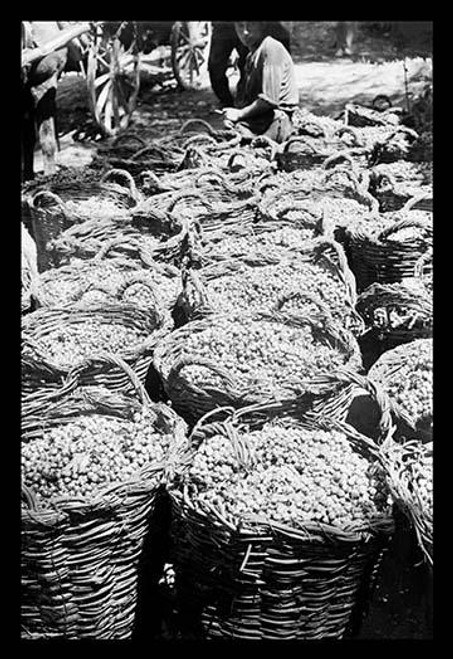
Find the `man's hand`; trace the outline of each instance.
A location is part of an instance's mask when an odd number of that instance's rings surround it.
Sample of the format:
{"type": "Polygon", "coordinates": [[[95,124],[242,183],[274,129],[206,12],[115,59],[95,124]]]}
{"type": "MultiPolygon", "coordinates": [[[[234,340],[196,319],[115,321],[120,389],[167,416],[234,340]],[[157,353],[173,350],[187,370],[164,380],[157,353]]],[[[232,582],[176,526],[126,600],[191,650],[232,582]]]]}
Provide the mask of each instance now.
{"type": "Polygon", "coordinates": [[[225,120],[229,122],[236,123],[240,118],[240,110],[236,108],[228,107],[223,109],[223,113],[224,119],[225,120]]]}

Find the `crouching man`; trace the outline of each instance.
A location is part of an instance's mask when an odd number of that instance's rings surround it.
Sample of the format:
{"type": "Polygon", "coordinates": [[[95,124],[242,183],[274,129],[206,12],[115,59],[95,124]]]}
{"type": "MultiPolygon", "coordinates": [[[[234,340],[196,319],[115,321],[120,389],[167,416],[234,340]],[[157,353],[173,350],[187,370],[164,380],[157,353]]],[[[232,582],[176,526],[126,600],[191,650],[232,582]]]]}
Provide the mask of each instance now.
{"type": "Polygon", "coordinates": [[[245,79],[242,92],[238,99],[236,108],[228,107],[223,110],[225,125],[236,128],[245,139],[263,135],[279,143],[286,141],[293,134],[292,115],[298,104],[298,92],[294,65],[290,54],[281,42],[270,36],[266,22],[235,22],[235,28],[239,39],[248,49],[245,67],[245,79]]]}

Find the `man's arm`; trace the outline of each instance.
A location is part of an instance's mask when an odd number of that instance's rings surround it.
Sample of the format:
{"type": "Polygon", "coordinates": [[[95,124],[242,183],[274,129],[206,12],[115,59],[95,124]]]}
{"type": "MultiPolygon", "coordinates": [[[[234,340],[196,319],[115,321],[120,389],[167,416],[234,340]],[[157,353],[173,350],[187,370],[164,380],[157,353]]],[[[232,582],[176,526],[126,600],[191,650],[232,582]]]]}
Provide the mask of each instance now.
{"type": "Polygon", "coordinates": [[[276,106],[261,98],[258,98],[246,107],[242,108],[224,108],[224,113],[225,119],[233,122],[234,123],[260,115],[275,107],[276,106]]]}

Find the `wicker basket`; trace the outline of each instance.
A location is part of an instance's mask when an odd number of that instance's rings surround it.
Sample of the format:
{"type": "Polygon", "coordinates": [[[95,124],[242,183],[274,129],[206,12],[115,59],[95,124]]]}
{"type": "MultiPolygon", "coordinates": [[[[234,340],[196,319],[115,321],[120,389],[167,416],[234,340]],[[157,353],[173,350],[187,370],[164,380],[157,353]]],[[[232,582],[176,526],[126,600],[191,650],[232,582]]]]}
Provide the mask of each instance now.
{"type": "Polygon", "coordinates": [[[157,173],[163,173],[176,171],[184,152],[173,144],[167,148],[160,144],[158,140],[147,141],[135,134],[125,133],[116,137],[110,145],[98,149],[96,158],[99,163],[128,171],[133,176],[138,178],[143,171],[151,170],[157,173]]]}
{"type": "Polygon", "coordinates": [[[52,265],[48,244],[64,231],[75,224],[79,224],[89,219],[93,221],[102,221],[116,215],[121,217],[127,215],[128,209],[138,202],[138,193],[133,180],[129,173],[122,170],[113,169],[103,175],[99,182],[91,181],[86,183],[76,180],[72,183],[49,184],[49,188],[38,190],[29,201],[33,235],[36,241],[38,252],[38,267],[41,272],[52,265]],[[98,207],[92,202],[89,206],[89,216],[84,203],[95,198],[100,201],[98,207]]]}
{"type": "MultiPolygon", "coordinates": [[[[346,229],[346,236],[350,265],[356,279],[358,291],[362,291],[374,282],[382,284],[391,284],[413,276],[415,266],[424,253],[432,251],[432,237],[433,229],[432,222],[425,218],[411,217],[408,212],[412,209],[416,199],[412,199],[401,211],[400,219],[396,219],[383,229],[377,230],[372,220],[354,225],[346,229]],[[412,228],[420,230],[413,237],[399,240],[393,237],[399,230],[412,228]]],[[[424,265],[427,272],[429,264],[424,265]]]]}
{"type": "Polygon", "coordinates": [[[417,132],[410,128],[403,126],[399,126],[394,131],[389,134],[380,142],[376,143],[370,155],[369,161],[370,167],[382,163],[389,163],[397,161],[401,159],[409,159],[411,152],[413,146],[419,136],[417,132]]]}
{"type": "Polygon", "coordinates": [[[69,354],[67,364],[59,364],[39,347],[39,340],[59,332],[71,333],[71,327],[76,330],[85,324],[94,321],[107,328],[115,324],[131,330],[142,339],[134,346],[125,348],[118,354],[133,370],[143,384],[152,361],[154,349],[158,341],[171,331],[173,324],[170,314],[149,309],[141,309],[129,304],[106,304],[97,306],[75,307],[67,306],[38,309],[24,318],[22,325],[22,376],[21,387],[23,412],[35,408],[54,395],[61,385],[71,381],[79,366],[83,371],[80,382],[84,385],[103,385],[113,390],[122,390],[131,386],[130,379],[122,372],[108,364],[98,362],[93,358],[88,366],[83,359],[76,363],[72,362],[69,354]]]}
{"type": "Polygon", "coordinates": [[[101,287],[108,295],[109,300],[118,297],[121,286],[135,277],[142,277],[153,283],[158,301],[165,307],[171,310],[180,291],[180,273],[178,269],[169,265],[155,263],[152,267],[144,268],[132,259],[118,257],[109,259],[95,259],[83,260],[73,259],[68,265],[51,269],[39,275],[36,288],[36,296],[39,306],[50,307],[71,304],[82,299],[85,293],[92,287],[101,287]]]}
{"type": "MultiPolygon", "coordinates": [[[[323,300],[327,300],[321,287],[314,290],[287,278],[288,271],[292,271],[295,277],[304,270],[304,265],[319,268],[320,273],[329,277],[338,287],[338,303],[329,309],[334,318],[357,335],[363,331],[364,327],[363,321],[355,310],[356,298],[355,279],[348,265],[345,253],[340,244],[328,238],[320,237],[304,243],[297,251],[288,250],[284,259],[281,251],[269,249],[268,253],[250,253],[238,258],[221,261],[197,270],[190,268],[183,273],[183,290],[178,303],[187,321],[204,317],[218,312],[233,316],[261,311],[269,311],[284,297],[297,295],[312,294],[323,300]],[[268,275],[276,277],[279,273],[281,277],[274,299],[269,300],[269,306],[265,306],[260,302],[253,302],[253,296],[241,303],[228,284],[236,282],[240,285],[242,280],[249,275],[253,280],[255,275],[260,279],[258,284],[254,278],[252,284],[257,295],[266,288],[268,275]],[[219,285],[226,294],[219,296],[215,290],[219,285]]],[[[300,301],[305,304],[301,296],[300,301]]]]}
{"type": "Polygon", "coordinates": [[[433,298],[421,281],[415,279],[389,284],[372,283],[358,298],[356,309],[364,319],[367,331],[372,333],[377,340],[384,343],[387,349],[420,338],[431,338],[433,333],[433,298]]]}
{"type": "MultiPolygon", "coordinates": [[[[82,639],[111,640],[130,639],[133,632],[141,582],[150,558],[144,556],[144,549],[159,548],[162,542],[158,502],[162,492],[168,466],[165,461],[145,464],[134,476],[117,485],[103,488],[92,498],[63,496],[51,499],[47,505],[39,505],[32,490],[24,485],[21,521],[21,611],[22,638],[33,640],[59,639],[64,640],[82,639]]],[[[184,445],[187,430],[185,424],[172,410],[163,404],[152,404],[132,371],[118,360],[116,366],[123,368],[134,387],[134,394],[128,396],[99,388],[86,394],[81,387],[70,395],[61,391],[52,409],[22,420],[22,442],[32,442],[52,428],[64,428],[66,423],[86,415],[132,419],[133,415],[146,407],[155,413],[154,429],[162,435],[174,435],[173,448],[184,445]]],[[[152,560],[156,573],[161,567],[155,551],[152,560]]]]}
{"type": "Polygon", "coordinates": [[[141,266],[152,266],[156,261],[179,266],[186,252],[189,230],[189,226],[184,218],[170,218],[156,210],[152,216],[148,214],[146,222],[141,218],[126,217],[99,222],[93,220],[71,227],[63,232],[60,236],[49,243],[49,255],[55,267],[67,265],[72,258],[80,259],[127,258],[137,261],[141,266]]]}
{"type": "Polygon", "coordinates": [[[302,169],[311,168],[317,165],[321,165],[328,156],[333,152],[326,148],[324,144],[319,145],[319,140],[305,136],[295,136],[287,140],[283,145],[276,157],[279,168],[285,171],[292,171],[298,169],[302,169]]]}
{"type": "Polygon", "coordinates": [[[214,316],[191,322],[175,330],[160,341],[154,352],[154,366],[161,379],[165,390],[174,407],[189,422],[197,421],[203,415],[218,406],[242,407],[247,405],[286,401],[287,405],[297,401],[299,406],[309,408],[319,396],[324,397],[329,392],[324,381],[319,385],[313,381],[315,375],[320,374],[314,371],[308,380],[298,377],[281,384],[270,381],[266,384],[258,379],[253,373],[248,375],[233,375],[220,364],[212,359],[185,354],[187,339],[212,328],[226,320],[233,332],[235,325],[252,327],[254,322],[263,323],[276,328],[283,325],[295,329],[308,327],[312,329],[316,344],[331,346],[344,361],[343,365],[352,370],[360,370],[362,362],[359,347],[355,338],[350,332],[344,330],[328,316],[319,309],[318,314],[313,313],[306,317],[274,311],[270,314],[258,313],[247,317],[232,319],[219,316],[214,316]],[[193,366],[200,367],[206,370],[206,380],[203,386],[196,384],[185,368],[193,366]]]}
{"type": "Polygon", "coordinates": [[[245,224],[240,221],[234,224],[229,222],[217,230],[201,236],[198,253],[192,255],[192,262],[204,267],[223,261],[238,260],[251,265],[257,265],[267,263],[275,263],[307,248],[309,242],[321,236],[326,230],[321,213],[309,207],[303,202],[273,203],[272,196],[259,204],[257,221],[252,224],[245,224]]]}
{"type": "MultiPolygon", "coordinates": [[[[424,208],[430,201],[432,209],[433,188],[432,187],[432,176],[426,175],[424,171],[419,169],[418,177],[413,167],[411,172],[404,172],[406,178],[399,177],[391,171],[391,164],[398,166],[402,164],[412,165],[407,161],[398,161],[395,163],[379,165],[371,169],[369,185],[369,192],[379,201],[379,212],[397,211],[404,207],[412,198],[418,197],[413,207],[417,208],[420,201],[424,200],[424,208]]],[[[398,171],[395,166],[396,173],[398,171]]]]}
{"type": "Polygon", "coordinates": [[[395,395],[391,393],[392,387],[402,388],[402,394],[415,384],[411,383],[410,372],[417,368],[417,362],[426,359],[426,371],[432,375],[432,360],[433,338],[419,338],[385,351],[370,368],[368,374],[369,379],[379,384],[389,396],[392,403],[392,409],[396,419],[397,431],[395,437],[398,441],[403,437],[415,438],[425,442],[433,441],[432,384],[428,376],[426,384],[417,376],[414,395],[421,406],[422,401],[427,404],[425,409],[413,408],[406,401],[398,400],[395,395]],[[403,378],[401,372],[408,365],[410,374],[403,378]],[[429,396],[429,401],[421,396],[429,396]]]}
{"type": "Polygon", "coordinates": [[[409,440],[403,444],[393,441],[390,435],[382,447],[380,459],[386,475],[386,480],[394,502],[397,507],[408,520],[414,530],[420,547],[429,565],[433,566],[433,513],[432,502],[427,501],[425,497],[421,495],[418,477],[420,468],[424,466],[432,470],[433,448],[433,443],[424,444],[417,440],[409,440]]]}
{"type": "Polygon", "coordinates": [[[391,107],[391,103],[389,99],[383,95],[378,95],[373,101],[370,107],[355,103],[346,103],[344,110],[344,121],[345,125],[357,127],[378,126],[398,126],[400,122],[399,114],[391,107]]]}
{"type": "MultiPolygon", "coordinates": [[[[371,597],[383,554],[389,543],[393,527],[391,512],[347,528],[308,521],[293,526],[281,524],[259,516],[245,515],[233,522],[227,520],[218,508],[199,503],[185,471],[181,471],[181,478],[170,489],[173,513],[171,527],[171,554],[175,571],[176,598],[182,619],[195,638],[203,639],[266,640],[306,640],[339,639],[355,635],[371,597]]],[[[233,443],[237,451],[239,469],[248,450],[242,427],[231,420],[212,422],[201,420],[190,437],[189,461],[199,445],[220,434],[233,443]]],[[[343,425],[342,429],[355,448],[371,462],[376,463],[375,449],[370,441],[343,425]]],[[[304,427],[330,429],[336,427],[326,422],[321,425],[306,422],[304,427]]]]}

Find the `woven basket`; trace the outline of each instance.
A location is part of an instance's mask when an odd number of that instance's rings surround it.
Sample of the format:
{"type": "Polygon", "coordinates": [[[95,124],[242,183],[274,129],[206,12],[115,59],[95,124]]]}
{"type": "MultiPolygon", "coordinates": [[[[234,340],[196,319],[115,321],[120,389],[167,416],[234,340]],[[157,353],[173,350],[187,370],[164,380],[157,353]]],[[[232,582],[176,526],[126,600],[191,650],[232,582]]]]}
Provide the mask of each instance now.
{"type": "MultiPolygon", "coordinates": [[[[200,639],[269,640],[306,640],[339,639],[355,635],[371,597],[383,554],[389,543],[393,527],[391,512],[347,528],[308,521],[292,526],[249,514],[233,522],[226,519],[217,507],[200,504],[185,472],[181,471],[181,477],[170,490],[173,511],[171,527],[172,555],[175,571],[176,598],[182,619],[195,637],[200,639]]],[[[233,443],[238,455],[238,470],[247,454],[247,443],[243,427],[237,425],[233,420],[212,422],[201,420],[191,435],[187,461],[194,455],[197,446],[220,434],[233,443]]],[[[355,448],[371,462],[376,463],[375,449],[370,441],[342,425],[344,432],[355,448]]],[[[326,422],[322,425],[305,422],[304,427],[332,429],[337,426],[326,422]]]]}
{"type": "Polygon", "coordinates": [[[399,126],[394,131],[389,134],[380,142],[376,143],[370,155],[369,161],[370,167],[381,163],[389,163],[397,161],[401,159],[409,159],[412,148],[419,136],[417,132],[410,128],[403,126],[399,126]]]}
{"type": "MultiPolygon", "coordinates": [[[[24,484],[21,520],[21,613],[22,636],[23,640],[74,639],[117,640],[131,638],[145,565],[151,559],[144,557],[144,549],[159,548],[162,542],[158,506],[168,465],[165,461],[147,463],[131,478],[118,485],[104,488],[93,498],[63,496],[50,500],[48,505],[39,505],[32,490],[24,484]]],[[[174,434],[174,446],[183,443],[187,431],[184,423],[167,405],[151,403],[144,390],[129,368],[115,359],[124,369],[134,386],[134,395],[127,396],[98,388],[96,393],[85,394],[82,388],[68,395],[61,391],[52,409],[35,417],[24,417],[22,425],[22,442],[32,442],[52,428],[64,428],[66,423],[87,415],[133,419],[133,414],[147,407],[156,413],[154,429],[163,435],[174,434]]],[[[152,558],[154,571],[161,568],[155,551],[152,558]]]]}
{"type": "Polygon", "coordinates": [[[126,133],[116,137],[110,145],[98,149],[97,158],[101,163],[128,171],[133,177],[139,177],[142,172],[149,169],[161,173],[176,171],[184,152],[173,144],[167,148],[160,144],[158,140],[145,140],[138,135],[126,133]]]}
{"type": "Polygon", "coordinates": [[[321,165],[328,156],[331,155],[331,150],[327,149],[324,143],[320,145],[317,139],[306,136],[296,136],[289,139],[283,144],[276,157],[279,168],[285,171],[292,171],[296,169],[301,169],[310,168],[317,165],[321,165]]]}
{"type": "Polygon", "coordinates": [[[346,103],[343,117],[345,125],[357,127],[378,126],[395,126],[399,125],[400,120],[399,116],[391,106],[391,101],[387,99],[386,107],[380,102],[384,99],[383,95],[380,95],[373,100],[371,107],[355,103],[346,103]]]}
{"type": "MultiPolygon", "coordinates": [[[[379,212],[397,211],[404,207],[413,197],[418,197],[417,203],[423,199],[426,205],[433,196],[432,183],[428,184],[426,178],[422,172],[420,176],[415,177],[415,171],[410,179],[408,172],[405,179],[397,179],[390,169],[388,170],[383,169],[386,165],[379,165],[371,169],[369,187],[369,192],[379,201],[379,212]]],[[[406,161],[396,161],[399,162],[410,164],[406,161]]]]}
{"type": "Polygon", "coordinates": [[[433,301],[432,297],[423,284],[415,280],[406,280],[392,284],[373,283],[358,297],[356,309],[364,319],[367,330],[372,332],[374,337],[379,341],[383,341],[388,349],[415,339],[432,337],[433,329],[433,301]]]}
{"type": "MultiPolygon", "coordinates": [[[[190,422],[198,420],[201,416],[218,406],[230,406],[237,407],[285,400],[288,404],[297,400],[300,406],[310,407],[317,396],[325,396],[328,390],[324,382],[319,386],[310,380],[319,373],[312,372],[311,379],[305,380],[297,378],[280,385],[275,383],[264,384],[253,375],[233,376],[219,363],[211,359],[185,353],[187,339],[213,327],[225,318],[214,316],[199,320],[193,321],[175,330],[158,343],[154,352],[154,366],[162,381],[165,390],[175,409],[190,422]],[[206,368],[206,381],[203,387],[196,384],[191,376],[184,373],[185,368],[192,366],[206,368]]],[[[353,370],[361,370],[361,357],[359,347],[356,340],[351,333],[344,330],[328,316],[320,312],[304,317],[275,311],[271,314],[258,313],[247,317],[227,320],[233,332],[235,324],[245,326],[257,321],[276,327],[282,324],[295,329],[308,326],[313,330],[315,341],[332,347],[344,360],[344,365],[353,370]]]]}
{"type": "Polygon", "coordinates": [[[259,204],[257,221],[250,225],[244,225],[242,221],[235,224],[228,223],[223,227],[216,231],[203,235],[199,244],[200,251],[192,256],[192,263],[198,263],[202,268],[221,261],[239,260],[250,265],[257,265],[268,262],[276,263],[294,253],[298,253],[303,249],[307,248],[309,242],[322,235],[325,229],[323,219],[320,213],[316,213],[313,209],[307,209],[303,202],[289,202],[285,204],[274,204],[271,198],[259,204]]]}
{"type": "Polygon", "coordinates": [[[114,216],[127,217],[128,209],[137,203],[138,193],[133,180],[128,172],[113,169],[106,173],[98,182],[85,183],[75,180],[74,184],[64,183],[51,185],[49,189],[38,190],[30,202],[30,209],[33,234],[37,243],[39,271],[43,271],[52,265],[52,258],[49,252],[49,243],[57,238],[65,230],[76,224],[82,223],[88,219],[94,222],[107,220],[114,216]],[[95,198],[99,201],[98,211],[95,203],[90,203],[89,218],[84,203],[95,198]],[[126,186],[113,182],[108,181],[118,179],[126,182],[126,186]],[[109,205],[105,206],[106,201],[109,205]]]}
{"type": "Polygon", "coordinates": [[[25,317],[22,324],[22,378],[21,382],[22,408],[25,412],[51,397],[60,386],[73,377],[75,368],[80,364],[83,369],[81,385],[104,385],[113,390],[121,390],[130,387],[130,380],[123,372],[104,363],[97,363],[94,357],[89,368],[82,359],[77,363],[72,362],[69,355],[67,364],[57,363],[39,347],[39,339],[63,331],[70,333],[72,326],[76,329],[91,321],[96,320],[107,328],[113,324],[129,328],[142,338],[137,345],[125,348],[118,354],[134,371],[141,382],[145,382],[147,373],[153,357],[154,349],[159,339],[169,333],[173,325],[170,314],[163,312],[159,314],[155,310],[141,309],[129,304],[106,304],[95,306],[77,307],[65,306],[39,309],[25,317]]]}
{"type": "Polygon", "coordinates": [[[405,278],[413,276],[415,266],[424,253],[432,249],[432,222],[418,218],[413,218],[405,214],[413,208],[414,198],[401,210],[401,217],[385,228],[377,231],[372,221],[361,223],[346,229],[348,250],[350,261],[350,266],[355,276],[359,293],[373,283],[389,284],[400,281],[405,278]],[[419,234],[410,239],[395,240],[392,236],[402,229],[408,228],[420,229],[419,234]]]}
{"type": "Polygon", "coordinates": [[[149,213],[145,221],[141,218],[130,216],[101,222],[89,221],[69,228],[49,244],[49,254],[54,266],[67,265],[72,258],[80,259],[127,258],[134,260],[142,265],[151,266],[157,261],[178,266],[183,258],[186,251],[189,229],[187,222],[182,218],[170,218],[156,210],[151,217],[149,213]]]}
{"type": "Polygon", "coordinates": [[[394,441],[390,436],[383,445],[380,456],[380,460],[386,475],[387,484],[396,507],[406,516],[415,532],[420,547],[427,562],[433,566],[433,516],[432,501],[430,506],[425,498],[421,496],[417,475],[418,470],[423,463],[432,463],[433,455],[433,444],[423,444],[417,440],[409,440],[402,444],[394,441]]]}
{"type": "Polygon", "coordinates": [[[323,290],[313,290],[303,284],[297,284],[291,279],[284,279],[289,269],[294,271],[294,277],[303,270],[304,265],[319,268],[322,273],[332,278],[339,290],[338,304],[330,309],[332,316],[339,322],[357,335],[363,331],[364,327],[363,319],[355,312],[356,294],[355,279],[348,265],[345,253],[341,245],[328,238],[320,237],[307,242],[295,252],[288,250],[284,259],[281,251],[269,249],[268,253],[250,253],[238,258],[221,261],[197,270],[190,268],[183,273],[183,290],[178,303],[187,321],[209,316],[213,313],[220,313],[234,316],[262,311],[268,311],[276,305],[281,297],[309,294],[315,295],[322,301],[326,299],[323,290]],[[240,282],[247,276],[261,275],[258,285],[254,279],[253,284],[256,293],[265,290],[268,280],[266,275],[276,275],[281,272],[281,286],[275,292],[275,298],[269,301],[268,307],[249,299],[240,304],[236,296],[228,293],[231,287],[228,283],[240,282]],[[219,297],[213,288],[220,286],[221,282],[225,295],[219,297]]]}
{"type": "MultiPolygon", "coordinates": [[[[395,416],[397,428],[395,439],[399,440],[403,437],[415,438],[425,442],[432,441],[433,435],[432,388],[429,384],[425,385],[421,381],[417,380],[415,395],[420,401],[423,389],[426,385],[431,401],[423,411],[411,409],[391,395],[391,386],[397,384],[403,367],[407,366],[416,368],[417,360],[426,356],[428,368],[432,372],[432,352],[433,338],[419,338],[385,351],[370,368],[368,374],[369,379],[379,384],[389,396],[392,403],[392,409],[395,416]]],[[[411,386],[410,377],[400,382],[404,388],[411,386]]]]}

